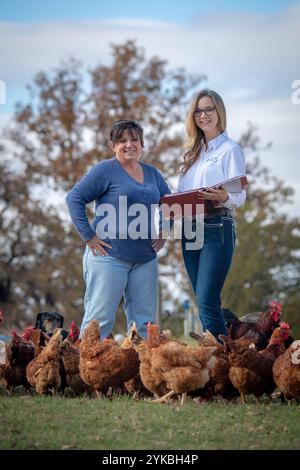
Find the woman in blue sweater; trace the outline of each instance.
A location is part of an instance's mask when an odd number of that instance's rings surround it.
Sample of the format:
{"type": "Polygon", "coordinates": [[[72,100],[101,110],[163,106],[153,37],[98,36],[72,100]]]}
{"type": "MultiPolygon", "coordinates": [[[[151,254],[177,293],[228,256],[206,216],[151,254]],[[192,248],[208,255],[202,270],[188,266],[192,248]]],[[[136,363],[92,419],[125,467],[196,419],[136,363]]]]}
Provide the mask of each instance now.
{"type": "Polygon", "coordinates": [[[81,238],[86,244],[83,260],[83,271],[86,287],[84,302],[85,313],[81,327],[81,335],[88,323],[93,319],[99,320],[102,338],[111,334],[114,325],[116,312],[121,299],[124,294],[124,307],[128,325],[134,321],[141,335],[145,337],[147,321],[154,322],[156,315],[157,289],[157,253],[165,243],[161,233],[155,238],[154,215],[160,201],[160,197],[170,191],[162,176],[153,166],[140,162],[144,142],[142,128],[136,121],[122,120],[114,123],[110,134],[111,146],[114,154],[112,158],[97,163],[72,189],[67,196],[67,202],[72,221],[81,238]],[[95,200],[95,216],[90,226],[85,209],[85,205],[95,200]]]}

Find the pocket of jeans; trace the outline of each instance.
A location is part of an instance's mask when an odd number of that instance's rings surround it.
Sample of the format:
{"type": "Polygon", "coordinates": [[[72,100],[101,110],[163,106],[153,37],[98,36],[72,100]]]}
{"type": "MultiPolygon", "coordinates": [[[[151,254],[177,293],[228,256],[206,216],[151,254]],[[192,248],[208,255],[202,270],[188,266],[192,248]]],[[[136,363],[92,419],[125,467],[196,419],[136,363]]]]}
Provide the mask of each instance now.
{"type": "Polygon", "coordinates": [[[204,244],[210,246],[220,246],[224,244],[224,228],[223,223],[214,223],[210,224],[204,223],[204,244]]]}

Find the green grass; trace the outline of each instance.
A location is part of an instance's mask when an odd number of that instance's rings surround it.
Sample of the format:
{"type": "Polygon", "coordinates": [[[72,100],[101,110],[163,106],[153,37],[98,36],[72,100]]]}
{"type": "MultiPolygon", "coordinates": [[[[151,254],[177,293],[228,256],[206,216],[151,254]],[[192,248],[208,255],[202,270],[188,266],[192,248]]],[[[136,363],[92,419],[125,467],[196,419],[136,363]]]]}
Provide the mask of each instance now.
{"type": "Polygon", "coordinates": [[[262,405],[258,405],[250,397],[248,405],[243,406],[236,401],[228,404],[215,400],[207,404],[195,404],[190,397],[181,408],[174,404],[163,405],[151,404],[144,401],[134,401],[129,397],[122,397],[100,400],[85,398],[69,398],[29,396],[20,395],[18,391],[14,397],[7,396],[2,389],[0,396],[0,449],[115,449],[143,450],[157,449],[180,450],[231,449],[300,449],[300,410],[296,402],[290,406],[283,404],[277,399],[270,403],[267,397],[262,405]]]}

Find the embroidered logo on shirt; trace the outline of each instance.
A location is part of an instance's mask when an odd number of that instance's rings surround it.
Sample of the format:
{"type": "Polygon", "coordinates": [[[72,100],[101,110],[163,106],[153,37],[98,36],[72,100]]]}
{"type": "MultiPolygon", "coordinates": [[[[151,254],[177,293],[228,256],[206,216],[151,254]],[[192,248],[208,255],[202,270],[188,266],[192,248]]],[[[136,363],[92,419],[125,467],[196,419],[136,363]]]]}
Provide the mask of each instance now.
{"type": "Polygon", "coordinates": [[[214,155],[205,157],[204,156],[203,163],[210,163],[208,164],[216,163],[218,159],[218,157],[216,156],[212,156],[214,155]]]}

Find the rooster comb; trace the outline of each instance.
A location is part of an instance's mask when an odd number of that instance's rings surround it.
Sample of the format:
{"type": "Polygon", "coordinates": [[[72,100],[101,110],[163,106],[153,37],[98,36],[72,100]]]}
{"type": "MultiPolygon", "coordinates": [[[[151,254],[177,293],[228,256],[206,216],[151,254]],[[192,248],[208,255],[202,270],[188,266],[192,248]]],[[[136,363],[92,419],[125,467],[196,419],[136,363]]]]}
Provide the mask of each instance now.
{"type": "Polygon", "coordinates": [[[282,310],[282,304],[281,304],[275,300],[274,300],[270,303],[270,307],[275,310],[277,310],[280,314],[282,310]]]}
{"type": "Polygon", "coordinates": [[[290,325],[286,322],[280,322],[279,324],[280,328],[287,329],[285,330],[290,330],[290,325]]]}

